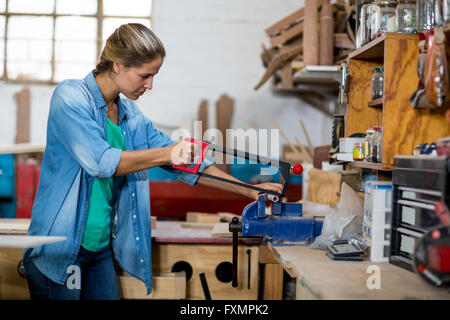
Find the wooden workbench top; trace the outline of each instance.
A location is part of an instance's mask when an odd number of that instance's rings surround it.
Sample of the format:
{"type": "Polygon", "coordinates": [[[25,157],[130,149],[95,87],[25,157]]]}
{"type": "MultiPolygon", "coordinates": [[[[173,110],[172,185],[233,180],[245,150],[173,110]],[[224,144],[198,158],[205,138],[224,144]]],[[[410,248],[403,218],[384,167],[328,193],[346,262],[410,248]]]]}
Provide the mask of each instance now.
{"type": "Polygon", "coordinates": [[[292,278],[296,278],[316,298],[322,299],[365,300],[385,299],[389,300],[410,299],[443,299],[450,300],[450,289],[434,287],[416,274],[386,262],[378,263],[365,260],[361,262],[341,261],[334,261],[327,257],[325,251],[315,250],[302,246],[274,246],[270,245],[270,249],[279,262],[292,278]],[[368,289],[367,280],[375,273],[367,268],[373,265],[378,266],[380,270],[381,289],[368,289]]]}
{"type": "MultiPolygon", "coordinates": [[[[187,223],[183,221],[157,221],[156,226],[152,231],[152,238],[155,243],[205,243],[228,244],[232,244],[232,238],[226,237],[219,238],[212,235],[212,225],[210,229],[206,228],[209,224],[199,224],[187,223]]],[[[261,238],[239,238],[239,244],[256,245],[261,243],[261,238]]]]}

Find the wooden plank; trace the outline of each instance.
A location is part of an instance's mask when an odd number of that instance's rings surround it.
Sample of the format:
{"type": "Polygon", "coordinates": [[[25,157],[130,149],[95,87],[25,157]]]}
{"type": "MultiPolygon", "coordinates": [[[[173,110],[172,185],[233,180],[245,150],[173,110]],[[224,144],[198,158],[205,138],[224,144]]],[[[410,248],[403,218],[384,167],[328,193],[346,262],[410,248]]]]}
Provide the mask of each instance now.
{"type": "Polygon", "coordinates": [[[0,234],[19,234],[26,235],[30,224],[30,219],[0,219],[0,234]]]}
{"type": "Polygon", "coordinates": [[[323,4],[322,9],[320,15],[320,20],[319,43],[319,65],[332,65],[334,61],[334,39],[333,35],[334,31],[333,6],[329,4],[329,0],[323,4]]]}
{"type": "Polygon", "coordinates": [[[314,150],[313,146],[309,137],[308,133],[304,124],[302,120],[300,118],[300,121],[299,121],[303,132],[307,141],[309,149],[310,156],[313,156],[314,150]]]}
{"type": "Polygon", "coordinates": [[[383,167],[392,167],[394,155],[412,155],[415,145],[426,142],[436,142],[438,138],[450,135],[450,127],[445,119],[445,114],[450,108],[448,101],[442,107],[435,109],[415,109],[411,108],[409,99],[413,92],[417,89],[419,81],[417,73],[418,45],[419,36],[400,37],[395,34],[387,34],[385,49],[385,56],[390,58],[385,60],[384,71],[385,76],[384,95],[385,99],[383,113],[383,167]]]}
{"type": "Polygon", "coordinates": [[[0,147],[0,154],[14,154],[29,153],[44,152],[45,148],[45,145],[40,145],[28,143],[19,143],[13,145],[4,147],[0,147]]]}
{"type": "Polygon", "coordinates": [[[327,204],[333,207],[339,201],[339,197],[341,186],[341,174],[335,172],[325,171],[313,168],[309,171],[309,181],[306,199],[310,201],[318,203],[327,204]]]}
{"type": "Polygon", "coordinates": [[[122,299],[186,299],[186,274],[183,270],[182,272],[163,272],[158,274],[154,274],[152,278],[152,291],[150,295],[147,295],[147,291],[143,282],[129,275],[117,276],[122,299]]]}
{"type": "Polygon", "coordinates": [[[304,25],[302,21],[291,28],[277,36],[270,38],[270,40],[272,47],[276,47],[277,46],[282,45],[293,39],[293,38],[301,36],[303,33],[304,25]]]}
{"type": "Polygon", "coordinates": [[[346,33],[335,33],[334,36],[334,46],[335,48],[352,49],[356,49],[355,44],[349,37],[346,33]]]}
{"type": "Polygon", "coordinates": [[[268,264],[264,265],[264,300],[283,300],[283,269],[281,265],[277,263],[278,264],[268,264]]]}
{"type": "Polygon", "coordinates": [[[194,223],[182,222],[181,224],[181,228],[195,229],[212,230],[214,229],[215,224],[203,223],[194,223]]]}
{"type": "Polygon", "coordinates": [[[378,163],[363,161],[355,161],[350,163],[351,166],[356,167],[369,169],[378,170],[387,170],[389,171],[393,169],[388,168],[384,168],[382,163],[378,163]]]}
{"type": "MultiPolygon", "coordinates": [[[[232,121],[234,110],[234,100],[225,93],[221,95],[216,103],[216,121],[217,129],[222,133],[223,141],[223,146],[227,147],[226,129],[230,129],[232,121]]],[[[226,158],[224,155],[222,163],[216,163],[218,168],[225,172],[229,172],[230,170],[229,166],[225,163],[226,158]]]]}
{"type": "Polygon", "coordinates": [[[199,139],[203,139],[203,136],[208,129],[208,102],[206,99],[202,99],[200,102],[200,103],[198,111],[198,120],[201,121],[202,133],[202,137],[199,139]]]}
{"type": "Polygon", "coordinates": [[[306,65],[318,65],[319,63],[319,23],[319,15],[318,6],[316,0],[305,0],[305,18],[304,23],[303,46],[303,51],[304,61],[306,65]]]}
{"type": "Polygon", "coordinates": [[[281,89],[287,89],[285,90],[293,89],[293,71],[291,66],[292,65],[288,63],[284,65],[281,70],[281,89]]]}
{"type": "MultiPolygon", "coordinates": [[[[303,8],[299,8],[301,9],[295,11],[277,22],[266,29],[265,30],[267,36],[272,37],[280,33],[284,30],[288,28],[297,21],[302,21],[304,14],[305,9],[303,8]]],[[[325,0],[316,0],[319,8],[321,7],[325,0]]]]}
{"type": "Polygon", "coordinates": [[[187,212],[186,215],[186,222],[197,223],[205,223],[209,224],[220,223],[220,216],[216,213],[211,213],[191,212],[187,212]]]}
{"type": "Polygon", "coordinates": [[[26,279],[21,277],[18,272],[18,266],[22,258],[23,253],[23,249],[4,248],[0,248],[0,299],[4,300],[26,300],[30,299],[28,287],[26,279]]]}
{"type": "Polygon", "coordinates": [[[23,89],[15,94],[14,95],[17,105],[17,127],[16,132],[15,143],[29,143],[30,141],[30,89],[27,87],[23,87],[23,89]]]}
{"type": "Polygon", "coordinates": [[[267,36],[272,37],[278,34],[288,26],[293,24],[304,16],[304,8],[295,11],[289,15],[272,25],[265,30],[267,36]]]}
{"type": "MultiPolygon", "coordinates": [[[[211,236],[214,238],[228,237],[232,237],[232,233],[229,230],[229,223],[219,223],[215,224],[211,233],[211,236]]],[[[238,234],[241,235],[241,233],[238,234]]]]}

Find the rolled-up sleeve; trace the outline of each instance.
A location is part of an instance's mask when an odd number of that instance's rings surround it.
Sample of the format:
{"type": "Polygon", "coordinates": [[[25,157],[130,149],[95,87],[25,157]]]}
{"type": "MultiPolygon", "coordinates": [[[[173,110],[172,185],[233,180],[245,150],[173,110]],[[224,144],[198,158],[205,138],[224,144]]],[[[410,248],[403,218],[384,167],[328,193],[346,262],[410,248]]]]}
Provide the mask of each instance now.
{"type": "MultiPolygon", "coordinates": [[[[156,129],[148,118],[143,115],[146,125],[149,148],[168,147],[176,143],[174,141],[164,133],[156,129]]],[[[172,173],[177,174],[179,180],[191,185],[195,185],[199,179],[199,175],[180,170],[173,169],[170,165],[165,165],[160,167],[172,173]]],[[[202,172],[208,167],[215,164],[215,162],[213,157],[203,159],[198,172],[202,172]]],[[[195,164],[198,160],[198,156],[194,160],[195,164]]]]}
{"type": "Polygon", "coordinates": [[[104,130],[94,118],[93,111],[94,105],[78,86],[76,82],[63,82],[56,88],[51,100],[49,115],[48,129],[52,134],[56,136],[65,149],[71,156],[90,175],[97,178],[107,178],[113,176],[120,161],[122,150],[116,148],[112,148],[107,142],[105,138],[104,130]]]}

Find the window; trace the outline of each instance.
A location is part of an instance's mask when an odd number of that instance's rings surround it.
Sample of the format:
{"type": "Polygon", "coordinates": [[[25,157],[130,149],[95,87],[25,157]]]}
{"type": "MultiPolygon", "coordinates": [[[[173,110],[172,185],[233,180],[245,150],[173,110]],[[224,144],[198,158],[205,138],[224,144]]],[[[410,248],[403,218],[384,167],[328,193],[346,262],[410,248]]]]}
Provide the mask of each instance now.
{"type": "Polygon", "coordinates": [[[151,21],[151,0],[29,0],[0,0],[0,53],[1,79],[14,82],[36,82],[55,83],[68,78],[81,78],[94,68],[103,46],[108,36],[120,25],[129,22],[138,22],[150,27],[151,21]]]}

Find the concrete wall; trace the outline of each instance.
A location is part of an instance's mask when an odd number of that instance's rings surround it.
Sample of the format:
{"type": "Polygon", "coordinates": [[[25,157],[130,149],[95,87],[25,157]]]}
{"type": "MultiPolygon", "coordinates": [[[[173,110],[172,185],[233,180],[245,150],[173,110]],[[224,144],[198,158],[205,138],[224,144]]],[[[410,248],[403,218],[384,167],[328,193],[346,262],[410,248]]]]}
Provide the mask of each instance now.
{"type": "MultiPolygon", "coordinates": [[[[306,144],[298,119],[303,119],[314,146],[330,143],[331,129],[331,120],[322,113],[296,97],[280,97],[273,94],[269,81],[256,92],[253,88],[265,71],[260,58],[261,44],[270,45],[263,29],[303,6],[304,1],[284,0],[193,0],[189,1],[163,0],[153,0],[153,29],[165,44],[167,55],[163,66],[155,79],[153,90],[139,99],[138,104],[146,115],[156,123],[191,128],[192,121],[196,119],[198,107],[201,99],[207,99],[209,103],[209,127],[215,127],[215,104],[221,93],[226,93],[235,99],[235,109],[232,127],[247,129],[256,124],[257,128],[273,128],[269,119],[275,120],[293,141],[295,136],[306,144]]],[[[49,102],[54,86],[31,85],[31,140],[35,143],[45,143],[45,131],[49,102]]],[[[3,115],[0,119],[1,130],[0,145],[8,145],[14,142],[16,122],[16,105],[13,95],[21,89],[22,85],[1,83],[0,88],[3,115]]],[[[282,143],[286,142],[280,137],[282,143]]]]}

